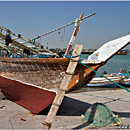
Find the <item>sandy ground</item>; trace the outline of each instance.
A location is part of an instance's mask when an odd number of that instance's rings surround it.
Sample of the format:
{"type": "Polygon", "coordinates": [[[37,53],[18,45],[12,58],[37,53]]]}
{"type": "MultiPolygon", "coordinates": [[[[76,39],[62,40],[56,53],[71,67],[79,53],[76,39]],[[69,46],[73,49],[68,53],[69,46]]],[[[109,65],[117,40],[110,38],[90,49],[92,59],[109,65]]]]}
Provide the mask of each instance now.
{"type": "MultiPolygon", "coordinates": [[[[55,118],[54,119],[52,125],[51,130],[85,130],[96,129],[93,125],[81,122],[81,115],[85,113],[86,111],[92,104],[97,102],[102,103],[108,106],[114,113],[115,114],[120,116],[123,124],[121,129],[117,126],[113,127],[105,127],[99,128],[97,129],[99,130],[111,130],[115,129],[122,130],[124,126],[125,127],[126,127],[130,126],[130,93],[122,89],[118,90],[114,90],[110,89],[112,90],[93,91],[76,93],[72,93],[66,94],[66,95],[55,118]]],[[[45,119],[49,109],[44,110],[44,111],[37,115],[31,115],[28,110],[11,101],[6,99],[6,101],[0,94],[0,129],[39,129],[39,130],[43,128],[43,124],[42,123],[45,119]]]]}

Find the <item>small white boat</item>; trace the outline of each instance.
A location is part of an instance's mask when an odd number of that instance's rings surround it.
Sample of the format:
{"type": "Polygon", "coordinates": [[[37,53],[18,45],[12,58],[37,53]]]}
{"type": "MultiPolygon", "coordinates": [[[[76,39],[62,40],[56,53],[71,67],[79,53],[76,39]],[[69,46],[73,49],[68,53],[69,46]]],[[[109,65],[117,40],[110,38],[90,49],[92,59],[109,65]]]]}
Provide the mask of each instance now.
{"type": "Polygon", "coordinates": [[[118,83],[119,84],[126,87],[130,87],[130,78],[124,78],[121,76],[117,76],[119,77],[106,77],[109,79],[113,81],[116,82],[114,83],[112,82],[103,77],[98,78],[94,78],[89,82],[91,83],[87,84],[87,87],[105,87],[114,88],[119,87],[115,84],[116,83],[118,83]]]}
{"type": "MultiPolygon", "coordinates": [[[[103,77],[99,77],[101,78],[93,78],[90,82],[88,85],[87,83],[87,87],[108,87],[115,88],[117,85],[103,77]]],[[[121,77],[108,77],[109,79],[117,83],[119,83],[121,79],[121,77]]]]}

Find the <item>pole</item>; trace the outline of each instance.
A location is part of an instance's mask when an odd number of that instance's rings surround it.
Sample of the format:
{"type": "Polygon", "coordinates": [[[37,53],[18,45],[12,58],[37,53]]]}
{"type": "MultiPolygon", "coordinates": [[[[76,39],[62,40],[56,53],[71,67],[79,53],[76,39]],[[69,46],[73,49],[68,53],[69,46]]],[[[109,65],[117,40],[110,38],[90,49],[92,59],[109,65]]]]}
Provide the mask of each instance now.
{"type": "MultiPolygon", "coordinates": [[[[68,87],[72,77],[74,73],[76,67],[78,63],[78,61],[80,57],[81,56],[76,57],[71,59],[65,75],[63,79],[60,87],[57,92],[57,94],[52,104],[52,106],[45,120],[45,122],[43,122],[44,126],[43,130],[44,129],[50,129],[52,122],[54,118],[55,117],[60,105],[61,105],[63,99],[67,88],[68,87]]],[[[74,56],[80,55],[81,51],[82,51],[83,45],[76,44],[73,52],[72,56],[74,56]]]]}
{"type": "Polygon", "coordinates": [[[73,33],[69,43],[67,49],[65,53],[65,55],[68,55],[69,54],[74,42],[78,32],[79,28],[81,24],[81,21],[78,21],[82,18],[83,18],[84,11],[83,13],[82,11],[81,17],[80,15],[79,20],[77,18],[75,24],[75,29],[73,33]]]}

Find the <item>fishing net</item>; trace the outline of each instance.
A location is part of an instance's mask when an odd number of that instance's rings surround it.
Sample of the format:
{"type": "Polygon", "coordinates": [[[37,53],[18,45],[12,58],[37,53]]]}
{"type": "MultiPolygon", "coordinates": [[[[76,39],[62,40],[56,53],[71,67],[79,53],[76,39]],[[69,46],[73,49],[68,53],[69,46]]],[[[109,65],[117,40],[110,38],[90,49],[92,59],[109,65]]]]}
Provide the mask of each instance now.
{"type": "Polygon", "coordinates": [[[121,125],[121,118],[116,115],[114,115],[114,114],[108,107],[101,103],[95,103],[90,107],[92,108],[90,108],[86,111],[85,115],[82,115],[81,117],[83,122],[85,122],[95,125],[97,127],[108,126],[121,125]]]}

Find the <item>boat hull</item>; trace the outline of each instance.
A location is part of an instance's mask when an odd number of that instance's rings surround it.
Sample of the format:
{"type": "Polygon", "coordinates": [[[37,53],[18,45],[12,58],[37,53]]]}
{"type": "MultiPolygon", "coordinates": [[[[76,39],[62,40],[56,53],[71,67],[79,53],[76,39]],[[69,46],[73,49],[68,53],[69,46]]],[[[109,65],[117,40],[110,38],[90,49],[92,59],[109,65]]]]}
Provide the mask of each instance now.
{"type": "MultiPolygon", "coordinates": [[[[24,82],[28,84],[32,84],[39,87],[44,88],[56,90],[60,85],[63,78],[67,69],[69,63],[69,59],[65,58],[26,58],[0,58],[0,71],[1,75],[11,79],[18,80],[22,82],[24,82]]],[[[80,75],[84,75],[82,74],[87,73],[89,74],[93,72],[92,71],[88,73],[89,72],[86,72],[86,69],[82,64],[78,63],[73,76],[72,79],[80,73],[80,75]]],[[[97,66],[95,69],[99,67],[99,66],[90,64],[89,67],[93,66],[97,66]]],[[[79,89],[81,86],[82,85],[79,85],[79,89]]],[[[91,71],[88,69],[87,69],[87,71],[91,71]]],[[[85,77],[87,76],[89,75],[85,75],[85,77]]],[[[95,73],[92,74],[95,75],[95,73]]]]}
{"type": "MultiPolygon", "coordinates": [[[[0,58],[1,62],[0,63],[0,72],[3,76],[11,78],[15,80],[19,80],[19,81],[34,85],[39,86],[42,88],[53,89],[58,89],[56,88],[60,85],[61,81],[62,80],[65,73],[66,69],[68,66],[69,60],[66,58],[0,58]]],[[[75,73],[75,74],[78,73],[79,70],[77,69],[75,73]]],[[[80,65],[79,69],[81,67],[80,65]]]]}
{"type": "MultiPolygon", "coordinates": [[[[0,88],[5,96],[11,100],[22,106],[26,108],[32,112],[37,114],[51,104],[56,94],[57,89],[61,86],[61,82],[64,76],[69,63],[69,60],[66,58],[43,58],[39,59],[31,58],[1,58],[0,61],[0,88]],[[41,105],[38,104],[43,104],[41,105]]],[[[87,68],[85,68],[82,64],[78,63],[71,81],[70,82],[67,92],[83,87],[88,83],[89,83],[91,79],[95,76],[95,73],[91,70],[87,68]]],[[[102,65],[87,65],[93,69],[96,70],[102,65]]]]}
{"type": "Polygon", "coordinates": [[[33,113],[37,114],[50,105],[53,101],[56,95],[56,93],[55,91],[51,91],[46,89],[42,89],[37,87],[30,84],[28,84],[18,81],[11,79],[6,77],[0,76],[0,85],[1,91],[5,97],[6,96],[9,99],[22,106],[29,110],[33,113]]]}
{"type": "Polygon", "coordinates": [[[103,77],[100,77],[100,78],[93,78],[90,82],[89,84],[87,84],[87,87],[108,87],[108,88],[116,88],[117,85],[115,83],[119,83],[122,79],[121,77],[107,77],[108,79],[110,79],[110,80],[107,80],[106,78],[103,77]],[[115,82],[114,84],[113,82],[115,82]],[[113,82],[110,82],[113,81],[113,82]],[[110,80],[111,80],[111,81],[110,80]]]}

